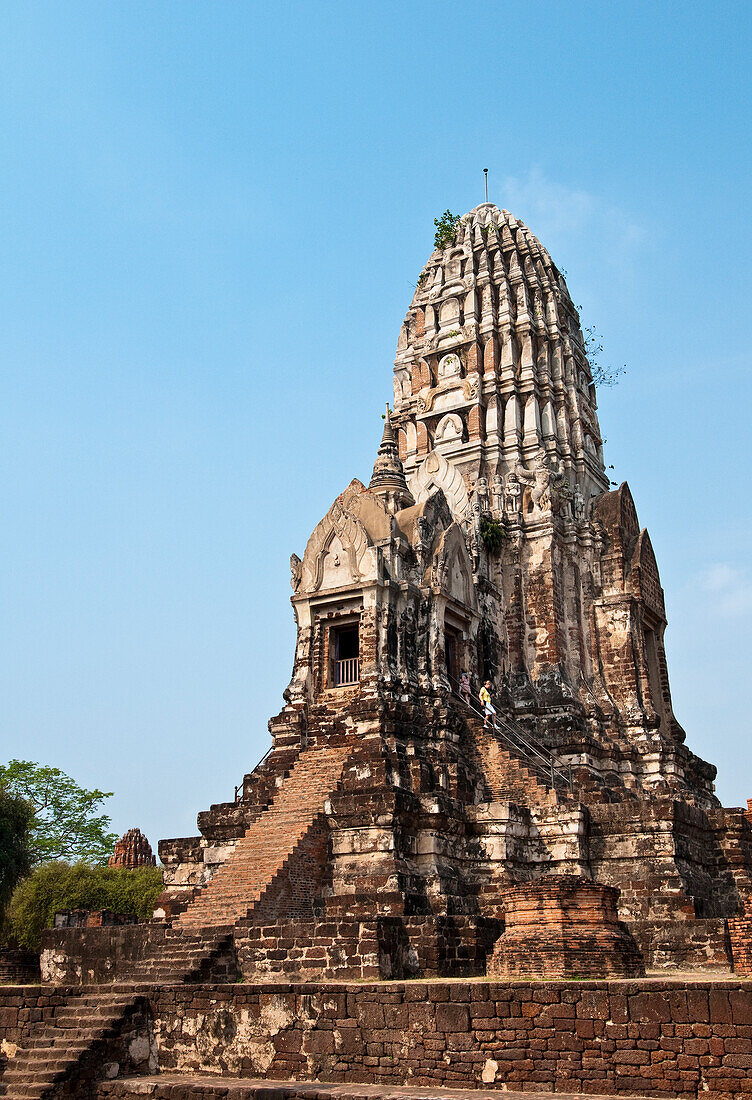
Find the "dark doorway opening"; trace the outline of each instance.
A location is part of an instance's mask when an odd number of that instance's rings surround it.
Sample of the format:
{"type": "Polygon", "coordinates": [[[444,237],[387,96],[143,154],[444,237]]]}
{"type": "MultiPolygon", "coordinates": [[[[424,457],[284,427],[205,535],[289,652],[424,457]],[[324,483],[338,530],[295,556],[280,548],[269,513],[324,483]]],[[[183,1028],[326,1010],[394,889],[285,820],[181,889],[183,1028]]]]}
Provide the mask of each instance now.
{"type": "Polygon", "coordinates": [[[459,678],[460,671],[459,667],[460,653],[460,638],[458,633],[449,627],[445,627],[445,656],[446,670],[451,682],[455,685],[459,678]]]}

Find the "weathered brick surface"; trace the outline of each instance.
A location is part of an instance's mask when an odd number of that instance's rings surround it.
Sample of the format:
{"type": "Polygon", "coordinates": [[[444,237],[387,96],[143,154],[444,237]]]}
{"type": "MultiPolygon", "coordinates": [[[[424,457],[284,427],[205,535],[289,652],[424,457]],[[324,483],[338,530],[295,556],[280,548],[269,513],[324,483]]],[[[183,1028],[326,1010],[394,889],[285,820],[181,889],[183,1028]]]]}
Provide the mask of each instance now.
{"type": "Polygon", "coordinates": [[[748,1095],[752,1090],[752,987],[742,982],[696,983],[641,981],[583,983],[427,982],[348,985],[327,984],[164,989],[154,992],[155,1032],[162,1072],[191,1070],[285,1079],[293,1078],[470,1088],[539,1090],[683,1097],[748,1095]]]}
{"type": "Polygon", "coordinates": [[[325,800],[335,791],[351,746],[347,741],[312,747],[302,753],[268,808],[236,844],[229,858],[217,871],[211,881],[177,920],[184,927],[200,927],[237,921],[242,918],[274,888],[275,883],[286,871],[285,880],[279,887],[288,897],[290,909],[303,908],[310,899],[321,860],[315,858],[323,837],[320,820],[325,800]]]}
{"type": "MultiPolygon", "coordinates": [[[[744,915],[728,921],[728,928],[731,946],[734,971],[739,974],[752,975],[752,900],[747,899],[744,915]]],[[[750,800],[748,813],[752,812],[752,800],[750,800]]]]}
{"type": "Polygon", "coordinates": [[[576,876],[550,876],[505,891],[505,929],[497,943],[487,969],[489,977],[517,976],[554,978],[575,977],[628,977],[644,975],[644,964],[635,940],[617,917],[618,890],[576,876]]]}
{"type": "MultiPolygon", "coordinates": [[[[311,983],[304,985],[160,986],[149,990],[150,1019],[138,1019],[127,1036],[144,1035],[146,1054],[158,1059],[160,1073],[191,1072],[280,1079],[322,1080],[450,1087],[681,1097],[743,1097],[752,1092],[752,985],[743,981],[691,982],[640,981],[515,983],[478,980],[469,982],[311,983]]],[[[0,1038],[9,1052],[69,1003],[70,992],[89,996],[87,990],[24,988],[0,989],[0,1038]]],[[[87,1064],[93,1076],[120,1051],[121,1047],[99,1048],[99,1058],[87,1064]]],[[[79,1072],[76,1096],[87,1097],[85,1078],[79,1072]]],[[[134,999],[142,994],[122,989],[118,995],[134,999]]]]}
{"type": "Polygon", "coordinates": [[[39,954],[22,949],[4,948],[0,950],[0,984],[33,984],[40,980],[39,954]]]}

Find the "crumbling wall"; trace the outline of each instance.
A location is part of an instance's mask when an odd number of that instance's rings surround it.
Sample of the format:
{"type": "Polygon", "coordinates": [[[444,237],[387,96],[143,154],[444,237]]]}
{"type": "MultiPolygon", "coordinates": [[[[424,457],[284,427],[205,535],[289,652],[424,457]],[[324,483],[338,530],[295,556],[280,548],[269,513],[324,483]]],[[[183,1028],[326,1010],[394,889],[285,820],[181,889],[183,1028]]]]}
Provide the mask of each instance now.
{"type": "Polygon", "coordinates": [[[154,991],[155,1033],[161,1072],[192,1071],[240,1076],[442,1087],[571,1092],[687,1098],[749,1096],[752,1091],[752,987],[743,982],[691,983],[637,980],[612,982],[497,983],[488,981],[285,986],[175,987],[154,991]]]}

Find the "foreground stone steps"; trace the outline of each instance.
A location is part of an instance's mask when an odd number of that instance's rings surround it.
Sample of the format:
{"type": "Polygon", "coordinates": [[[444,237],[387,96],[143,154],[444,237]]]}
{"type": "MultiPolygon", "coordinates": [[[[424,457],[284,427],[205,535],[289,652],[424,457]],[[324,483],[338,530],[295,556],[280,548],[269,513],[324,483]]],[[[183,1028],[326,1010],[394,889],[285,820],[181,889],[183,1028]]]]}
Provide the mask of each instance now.
{"type": "Polygon", "coordinates": [[[116,1035],[126,1014],[136,1001],[135,994],[84,994],[60,1009],[53,1020],[43,1025],[28,1047],[22,1049],[8,1065],[0,1085],[0,1095],[7,1100],[41,1100],[53,1094],[54,1086],[63,1082],[78,1064],[82,1056],[99,1041],[116,1035]]]}
{"type": "MultiPolygon", "coordinates": [[[[179,1075],[170,1074],[153,1077],[126,1078],[100,1084],[98,1094],[100,1100],[179,1100],[284,1100],[497,1100],[501,1096],[508,1100],[583,1100],[583,1093],[519,1092],[495,1089],[468,1090],[447,1088],[443,1086],[423,1087],[345,1083],[216,1078],[205,1075],[179,1075]]],[[[617,1100],[612,1094],[589,1094],[587,1100],[617,1100]]],[[[629,1100],[648,1100],[635,1094],[629,1100]]],[[[619,1100],[624,1100],[624,1094],[620,1094],[619,1100]]]]}
{"type": "Polygon", "coordinates": [[[209,883],[178,920],[176,927],[190,929],[196,926],[235,922],[246,917],[281,873],[322,813],[325,801],[337,788],[345,762],[351,751],[351,745],[342,744],[309,748],[299,756],[269,806],[250,826],[242,838],[238,840],[228,860],[220,866],[209,883]]]}
{"type": "MultiPolygon", "coordinates": [[[[96,1043],[116,1036],[126,1016],[137,1004],[140,994],[128,987],[120,991],[111,989],[106,992],[83,993],[60,1006],[52,1020],[44,1024],[25,1048],[20,1051],[8,1066],[0,1084],[0,1096],[8,1100],[41,1100],[55,1094],[57,1086],[62,1085],[96,1043]]],[[[158,984],[183,982],[201,974],[202,967],[208,967],[232,941],[233,926],[222,925],[187,935],[172,931],[156,958],[143,960],[134,967],[128,982],[158,984]]]]}

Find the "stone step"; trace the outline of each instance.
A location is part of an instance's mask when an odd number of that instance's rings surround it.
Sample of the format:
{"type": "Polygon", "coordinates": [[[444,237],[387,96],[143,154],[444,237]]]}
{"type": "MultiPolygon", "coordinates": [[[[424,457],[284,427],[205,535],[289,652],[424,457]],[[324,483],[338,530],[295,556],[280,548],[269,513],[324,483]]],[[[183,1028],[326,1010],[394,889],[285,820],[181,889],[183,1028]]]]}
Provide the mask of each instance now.
{"type": "Polygon", "coordinates": [[[208,884],[178,920],[178,926],[189,929],[198,924],[224,923],[244,918],[252,907],[256,905],[286,866],[289,859],[309,832],[322,811],[325,799],[337,788],[350,747],[346,745],[311,748],[301,753],[267,809],[250,825],[243,837],[238,840],[227,861],[219,867],[208,884]]]}
{"type": "MultiPolygon", "coordinates": [[[[448,1088],[438,1084],[429,1087],[401,1086],[390,1084],[329,1083],[317,1081],[286,1081],[262,1079],[217,1078],[204,1075],[169,1074],[153,1077],[125,1078],[100,1084],[98,1094],[99,1100],[212,1100],[287,1100],[488,1100],[495,1095],[508,1100],[583,1100],[583,1093],[546,1092],[542,1091],[518,1092],[488,1088],[475,1090],[448,1088]]],[[[588,1100],[617,1100],[614,1094],[588,1094],[588,1100]]],[[[639,1094],[626,1094],[621,1092],[618,1100],[624,1100],[625,1094],[632,1100],[648,1100],[639,1094]]]]}
{"type": "Polygon", "coordinates": [[[64,1081],[76,1067],[82,1056],[98,1042],[117,1034],[125,1011],[136,1003],[137,995],[124,996],[86,994],[72,998],[69,1004],[61,1006],[54,1018],[41,1026],[29,1045],[21,1050],[7,1067],[0,1086],[0,1095],[9,1100],[39,1100],[54,1093],[49,1091],[53,1083],[64,1081]]]}

